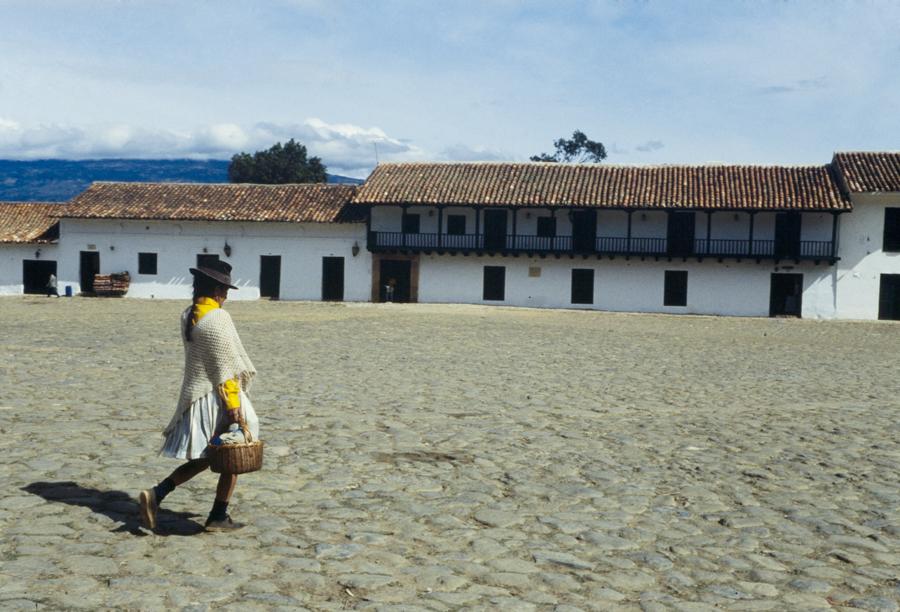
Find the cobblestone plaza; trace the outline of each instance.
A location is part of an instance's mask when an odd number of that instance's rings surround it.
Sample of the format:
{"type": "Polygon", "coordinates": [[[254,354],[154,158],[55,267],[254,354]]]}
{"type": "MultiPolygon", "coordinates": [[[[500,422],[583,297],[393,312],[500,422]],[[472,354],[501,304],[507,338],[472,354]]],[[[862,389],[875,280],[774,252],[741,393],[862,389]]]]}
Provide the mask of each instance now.
{"type": "Polygon", "coordinates": [[[185,302],[10,297],[0,304],[0,608],[412,610],[897,610],[900,597],[900,428],[899,325],[892,323],[660,316],[462,306],[247,302],[226,304],[259,372],[251,392],[267,446],[264,470],[240,477],[230,511],[249,526],[235,535],[202,532],[216,483],[208,473],[171,493],[162,507],[158,534],[139,527],[136,494],[164,477],[178,463],[155,455],[177,397],[183,359],[177,320],[185,302]]]}

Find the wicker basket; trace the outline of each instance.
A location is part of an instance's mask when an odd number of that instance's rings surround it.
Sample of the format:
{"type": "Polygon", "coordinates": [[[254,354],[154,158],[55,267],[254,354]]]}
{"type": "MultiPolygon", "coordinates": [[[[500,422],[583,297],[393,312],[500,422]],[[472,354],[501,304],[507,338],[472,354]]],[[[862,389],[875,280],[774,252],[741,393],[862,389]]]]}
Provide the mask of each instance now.
{"type": "Polygon", "coordinates": [[[247,442],[238,444],[209,445],[207,455],[212,473],[239,474],[257,471],[261,469],[263,462],[263,453],[264,443],[260,440],[253,440],[251,435],[245,424],[241,423],[244,434],[247,442]]]}

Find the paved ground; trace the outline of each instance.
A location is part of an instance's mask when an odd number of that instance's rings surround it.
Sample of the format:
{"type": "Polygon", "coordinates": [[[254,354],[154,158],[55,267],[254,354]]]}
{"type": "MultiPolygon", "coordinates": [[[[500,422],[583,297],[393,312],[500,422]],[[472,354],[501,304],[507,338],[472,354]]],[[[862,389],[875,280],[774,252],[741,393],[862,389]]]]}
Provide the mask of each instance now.
{"type": "Polygon", "coordinates": [[[260,372],[253,394],[268,446],[264,471],[240,478],[233,506],[235,516],[251,525],[238,535],[204,534],[200,527],[211,502],[214,478],[205,474],[168,497],[156,536],[138,527],[135,495],[177,465],[154,454],[177,395],[181,364],[177,319],[183,303],[17,297],[0,299],[0,608],[251,609],[507,610],[897,610],[900,597],[900,375],[900,324],[671,317],[450,306],[342,305],[265,302],[227,305],[260,372]]]}

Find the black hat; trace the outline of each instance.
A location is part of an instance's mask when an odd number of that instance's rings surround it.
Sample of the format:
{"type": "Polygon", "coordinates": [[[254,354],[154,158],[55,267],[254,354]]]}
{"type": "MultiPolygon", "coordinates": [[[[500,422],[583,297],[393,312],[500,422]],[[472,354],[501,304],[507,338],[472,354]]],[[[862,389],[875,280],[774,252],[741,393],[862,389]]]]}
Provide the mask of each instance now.
{"type": "Polygon", "coordinates": [[[195,275],[200,274],[212,279],[223,285],[235,290],[239,289],[232,282],[230,274],[232,266],[226,262],[218,260],[212,260],[207,262],[197,268],[189,268],[190,272],[195,275]]]}

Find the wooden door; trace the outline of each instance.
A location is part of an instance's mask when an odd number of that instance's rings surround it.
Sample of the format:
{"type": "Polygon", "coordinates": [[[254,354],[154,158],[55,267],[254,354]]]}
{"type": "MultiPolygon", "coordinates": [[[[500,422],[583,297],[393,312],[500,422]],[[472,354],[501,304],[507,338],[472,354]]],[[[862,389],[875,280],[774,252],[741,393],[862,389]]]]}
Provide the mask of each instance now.
{"type": "Polygon", "coordinates": [[[900,274],[880,274],[879,311],[878,318],[882,320],[900,320],[900,274]]]}
{"type": "Polygon", "coordinates": [[[507,220],[507,210],[503,209],[499,210],[484,210],[484,248],[492,250],[502,250],[506,248],[507,220]]]}
{"type": "Polygon", "coordinates": [[[93,293],[94,289],[94,279],[95,275],[100,273],[100,259],[99,252],[95,251],[80,251],[80,285],[82,293],[93,293]]]}
{"type": "Polygon", "coordinates": [[[571,213],[573,250],[581,253],[594,252],[596,249],[596,236],[597,232],[596,223],[596,210],[573,210],[571,213]]]}
{"type": "Polygon", "coordinates": [[[694,250],[695,230],[695,213],[691,212],[672,212],[668,214],[667,235],[667,254],[674,256],[684,256],[692,254],[694,250]]]}
{"type": "Polygon", "coordinates": [[[775,237],[774,252],[776,258],[797,258],[800,254],[801,218],[800,213],[792,212],[776,214],[775,225],[775,237]]]}
{"type": "Polygon", "coordinates": [[[276,300],[280,298],[280,284],[281,256],[261,256],[260,269],[260,296],[276,300]]]}
{"type": "Polygon", "coordinates": [[[770,300],[770,317],[785,316],[801,317],[802,307],[803,274],[772,273],[771,277],[770,300]]]}
{"type": "Polygon", "coordinates": [[[344,257],[323,257],[322,278],[322,301],[343,301],[344,297],[344,257]]]}
{"type": "Polygon", "coordinates": [[[26,294],[43,294],[47,293],[47,283],[51,274],[56,274],[57,268],[57,262],[52,260],[23,260],[23,292],[26,294]]]}

